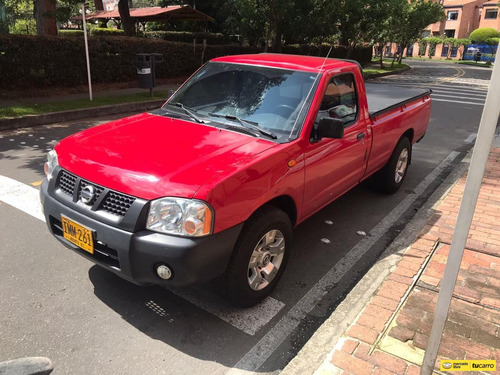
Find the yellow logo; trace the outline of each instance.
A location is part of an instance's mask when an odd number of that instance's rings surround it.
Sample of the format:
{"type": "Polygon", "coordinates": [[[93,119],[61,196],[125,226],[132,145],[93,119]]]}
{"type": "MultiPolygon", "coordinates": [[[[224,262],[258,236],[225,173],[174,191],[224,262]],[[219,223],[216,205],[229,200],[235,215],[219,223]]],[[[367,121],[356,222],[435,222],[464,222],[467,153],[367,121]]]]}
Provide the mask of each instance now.
{"type": "Polygon", "coordinates": [[[496,360],[440,360],[440,371],[481,371],[485,372],[496,371],[496,360]]]}

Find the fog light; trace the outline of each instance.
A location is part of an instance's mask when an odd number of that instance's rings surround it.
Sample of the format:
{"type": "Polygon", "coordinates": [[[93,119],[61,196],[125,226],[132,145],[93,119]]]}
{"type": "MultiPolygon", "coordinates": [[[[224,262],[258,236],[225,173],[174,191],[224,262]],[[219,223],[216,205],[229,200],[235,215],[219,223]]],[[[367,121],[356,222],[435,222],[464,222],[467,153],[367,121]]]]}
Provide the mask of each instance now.
{"type": "Polygon", "coordinates": [[[159,277],[165,280],[169,280],[172,276],[172,272],[169,267],[168,267],[165,265],[161,265],[157,267],[157,273],[159,277]]]}

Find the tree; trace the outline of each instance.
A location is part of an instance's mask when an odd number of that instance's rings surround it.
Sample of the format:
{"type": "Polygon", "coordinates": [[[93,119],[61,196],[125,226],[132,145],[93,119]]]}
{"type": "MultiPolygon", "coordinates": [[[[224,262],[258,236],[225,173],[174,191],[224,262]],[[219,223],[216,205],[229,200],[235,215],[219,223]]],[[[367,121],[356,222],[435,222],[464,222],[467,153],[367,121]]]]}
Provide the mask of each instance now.
{"type": "Polygon", "coordinates": [[[494,44],[494,40],[492,41],[491,38],[496,38],[500,37],[500,32],[492,28],[479,28],[472,32],[469,37],[472,43],[480,44],[482,43],[489,44],[488,42],[493,42],[494,44]]]}
{"type": "Polygon", "coordinates": [[[123,26],[124,34],[127,36],[135,36],[135,26],[134,22],[130,16],[130,10],[128,0],[119,0],[118,4],[118,8],[120,16],[120,19],[123,26]]]}
{"type": "Polygon", "coordinates": [[[459,47],[460,48],[459,50],[460,51],[460,55],[459,59],[462,60],[464,55],[465,49],[471,42],[469,39],[463,38],[458,38],[460,39],[456,39],[456,46],[459,47]],[[464,47],[462,48],[461,48],[460,47],[464,47]]]}
{"type": "Polygon", "coordinates": [[[453,38],[445,38],[443,41],[443,49],[444,47],[444,46],[448,46],[448,51],[446,59],[451,59],[451,55],[453,48],[458,47],[458,43],[457,39],[453,38]]]}
{"type": "Polygon", "coordinates": [[[437,45],[442,43],[443,41],[441,38],[437,37],[430,37],[426,39],[429,45],[429,50],[428,54],[430,59],[435,55],[436,47],[437,45]]]}
{"type": "Polygon", "coordinates": [[[36,22],[38,35],[50,35],[55,36],[57,35],[56,12],[56,0],[34,0],[34,11],[36,22]]]}
{"type": "Polygon", "coordinates": [[[374,21],[368,23],[366,34],[373,43],[378,45],[380,50],[380,57],[379,62],[381,68],[384,68],[383,60],[384,56],[384,49],[388,42],[391,42],[394,38],[394,31],[398,23],[402,17],[403,7],[407,0],[385,0],[381,1],[373,1],[365,11],[366,19],[374,21]]]}
{"type": "Polygon", "coordinates": [[[422,38],[418,41],[419,45],[419,51],[418,56],[420,57],[425,56],[427,50],[428,42],[428,38],[422,38]]]}
{"type": "MultiPolygon", "coordinates": [[[[408,1],[403,1],[402,8],[399,19],[394,22],[394,28],[392,41],[399,44],[402,52],[417,40],[428,25],[429,25],[444,19],[445,15],[444,10],[442,5],[438,3],[424,0],[412,0],[408,1]]],[[[398,63],[401,63],[402,59],[402,54],[401,52],[398,63]]]]}
{"type": "Polygon", "coordinates": [[[6,10],[5,0],[0,0],[0,34],[5,34],[9,32],[6,10]]]}
{"type": "Polygon", "coordinates": [[[223,27],[229,35],[242,35],[248,40],[250,45],[257,46],[263,41],[267,45],[270,33],[269,30],[269,23],[267,19],[267,10],[262,0],[235,0],[225,2],[221,9],[221,15],[225,20],[223,27]]]}

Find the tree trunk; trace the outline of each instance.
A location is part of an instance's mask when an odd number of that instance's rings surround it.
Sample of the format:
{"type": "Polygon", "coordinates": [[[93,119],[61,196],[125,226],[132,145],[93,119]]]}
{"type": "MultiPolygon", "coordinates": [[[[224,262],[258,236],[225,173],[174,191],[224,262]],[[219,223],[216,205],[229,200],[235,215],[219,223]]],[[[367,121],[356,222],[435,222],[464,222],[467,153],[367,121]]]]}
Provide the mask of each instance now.
{"type": "Polygon", "coordinates": [[[56,5],[55,0],[35,0],[35,15],[37,27],[37,35],[46,35],[57,36],[57,27],[56,23],[55,14],[56,5]]]}
{"type": "Polygon", "coordinates": [[[9,33],[9,29],[7,21],[6,12],[5,0],[0,0],[0,34],[7,34],[9,33]]]}
{"type": "Polygon", "coordinates": [[[101,11],[104,10],[103,1],[104,0],[94,0],[94,4],[97,11],[101,11]]]}
{"type": "Polygon", "coordinates": [[[120,17],[121,22],[123,26],[124,34],[127,36],[134,36],[135,32],[134,23],[130,16],[130,13],[128,0],[121,0],[118,2],[118,6],[120,17]]]}
{"type": "Polygon", "coordinates": [[[275,53],[281,53],[282,49],[282,28],[281,21],[276,21],[275,24],[274,32],[275,32],[273,44],[273,49],[275,53]]]}
{"type": "Polygon", "coordinates": [[[384,69],[383,59],[384,55],[385,43],[380,43],[381,48],[380,59],[380,68],[383,69],[384,69]]]}

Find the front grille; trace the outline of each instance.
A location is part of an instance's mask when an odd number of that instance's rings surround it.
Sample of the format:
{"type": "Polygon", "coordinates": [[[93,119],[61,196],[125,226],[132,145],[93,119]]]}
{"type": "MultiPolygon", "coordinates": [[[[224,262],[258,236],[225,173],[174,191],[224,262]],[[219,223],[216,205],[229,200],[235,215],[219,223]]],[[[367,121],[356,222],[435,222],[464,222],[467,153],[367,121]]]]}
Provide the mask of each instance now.
{"type": "Polygon", "coordinates": [[[74,191],[77,178],[76,176],[69,173],[63,170],[61,173],[59,181],[59,188],[66,194],[72,196],[74,191]]]}
{"type": "Polygon", "coordinates": [[[113,191],[79,178],[75,175],[63,170],[62,169],[58,182],[58,188],[65,194],[73,197],[76,188],[78,189],[77,193],[78,201],[80,201],[82,190],[89,185],[93,186],[95,190],[95,195],[91,202],[88,203],[88,207],[95,211],[103,211],[113,215],[123,217],[131,207],[135,200],[135,198],[113,191]],[[93,207],[100,198],[103,193],[105,195],[97,207],[93,207]]]}
{"type": "Polygon", "coordinates": [[[136,200],[134,198],[110,191],[101,206],[101,209],[107,212],[120,216],[124,216],[132,204],[136,200]]]}
{"type": "Polygon", "coordinates": [[[104,188],[84,180],[81,180],[79,187],[78,194],[78,200],[81,200],[81,195],[82,191],[85,187],[89,185],[94,187],[95,195],[94,193],[94,198],[89,202],[89,206],[92,206],[103,192],[104,188]]]}

